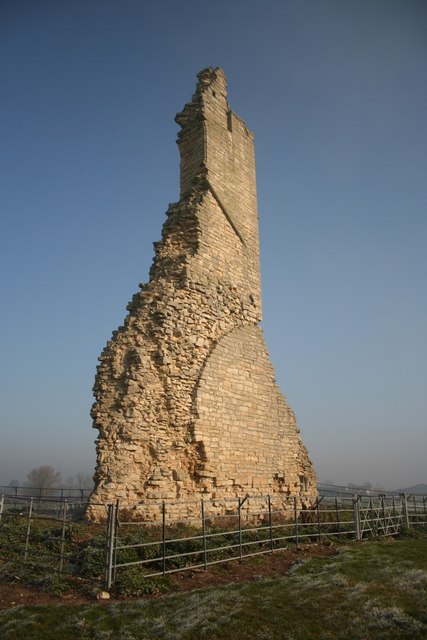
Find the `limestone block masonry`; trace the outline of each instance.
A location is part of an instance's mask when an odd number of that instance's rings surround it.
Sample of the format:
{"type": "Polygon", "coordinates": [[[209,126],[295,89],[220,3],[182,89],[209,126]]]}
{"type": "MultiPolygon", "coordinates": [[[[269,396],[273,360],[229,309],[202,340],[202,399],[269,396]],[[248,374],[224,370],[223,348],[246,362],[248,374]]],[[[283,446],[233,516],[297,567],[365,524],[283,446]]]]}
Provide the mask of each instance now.
{"type": "Polygon", "coordinates": [[[148,284],[142,284],[129,305],[124,325],[114,332],[99,359],[94,389],[96,401],[91,409],[95,428],[99,430],[94,492],[87,513],[92,520],[102,518],[106,509],[97,505],[118,500],[137,516],[159,517],[159,500],[234,497],[247,495],[298,496],[300,501],[316,494],[316,477],[293,413],[277,386],[260,326],[261,304],[257,203],[253,136],[241,118],[230,110],[227,100],[226,78],[221,68],[207,68],[198,74],[198,84],[191,102],[175,118],[181,129],[177,137],[180,153],[180,201],[169,206],[160,242],[154,243],[155,253],[148,284]]]}

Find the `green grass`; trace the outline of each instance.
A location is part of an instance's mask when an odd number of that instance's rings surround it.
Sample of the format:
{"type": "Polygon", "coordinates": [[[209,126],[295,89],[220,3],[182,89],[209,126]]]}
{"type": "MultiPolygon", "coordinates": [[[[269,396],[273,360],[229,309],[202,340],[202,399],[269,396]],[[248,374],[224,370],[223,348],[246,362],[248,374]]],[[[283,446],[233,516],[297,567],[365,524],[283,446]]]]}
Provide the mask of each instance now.
{"type": "Polygon", "coordinates": [[[381,539],[343,546],[337,556],[313,559],[296,564],[289,573],[279,578],[212,588],[142,600],[108,604],[20,607],[0,613],[0,628],[2,640],[17,640],[30,638],[34,640],[75,640],[75,636],[87,640],[216,639],[299,640],[424,640],[427,636],[427,532],[397,539],[381,539]]]}

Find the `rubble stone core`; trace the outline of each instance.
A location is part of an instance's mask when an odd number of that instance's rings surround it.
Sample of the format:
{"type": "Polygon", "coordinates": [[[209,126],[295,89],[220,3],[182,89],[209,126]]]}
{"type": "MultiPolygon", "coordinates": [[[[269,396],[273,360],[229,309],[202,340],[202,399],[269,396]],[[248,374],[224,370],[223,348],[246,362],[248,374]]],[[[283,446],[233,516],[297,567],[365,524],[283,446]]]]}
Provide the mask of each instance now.
{"type": "Polygon", "coordinates": [[[123,506],[141,503],[139,510],[155,518],[160,512],[157,501],[170,499],[215,498],[249,495],[297,495],[302,499],[316,494],[316,477],[296,424],[294,413],[277,387],[261,329],[261,299],[256,186],[253,135],[242,120],[228,107],[225,75],[221,68],[207,68],[198,74],[198,84],[191,102],[176,117],[180,157],[180,201],[169,206],[160,242],[154,243],[155,253],[148,284],[142,284],[127,308],[129,313],[100,356],[94,388],[95,402],[91,411],[95,426],[99,431],[94,491],[87,514],[96,520],[106,513],[98,504],[119,501],[123,506]]]}

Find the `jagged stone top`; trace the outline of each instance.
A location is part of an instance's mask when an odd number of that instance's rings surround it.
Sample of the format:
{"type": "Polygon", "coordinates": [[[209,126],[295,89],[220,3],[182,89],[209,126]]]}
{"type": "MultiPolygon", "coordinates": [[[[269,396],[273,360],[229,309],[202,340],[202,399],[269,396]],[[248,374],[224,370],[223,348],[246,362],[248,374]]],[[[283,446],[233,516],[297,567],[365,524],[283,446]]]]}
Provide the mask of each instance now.
{"type": "Polygon", "coordinates": [[[207,67],[197,74],[198,80],[195,93],[193,94],[191,102],[187,103],[181,112],[177,113],[174,121],[183,128],[188,124],[189,120],[202,113],[203,101],[204,95],[210,87],[223,98],[226,106],[228,109],[227,98],[227,80],[224,72],[221,67],[207,67]]]}
{"type": "Polygon", "coordinates": [[[221,67],[208,67],[200,71],[197,75],[198,81],[196,90],[196,94],[205,91],[209,86],[215,82],[219,82],[224,88],[224,97],[226,97],[227,91],[227,79],[223,70],[221,67]]]}

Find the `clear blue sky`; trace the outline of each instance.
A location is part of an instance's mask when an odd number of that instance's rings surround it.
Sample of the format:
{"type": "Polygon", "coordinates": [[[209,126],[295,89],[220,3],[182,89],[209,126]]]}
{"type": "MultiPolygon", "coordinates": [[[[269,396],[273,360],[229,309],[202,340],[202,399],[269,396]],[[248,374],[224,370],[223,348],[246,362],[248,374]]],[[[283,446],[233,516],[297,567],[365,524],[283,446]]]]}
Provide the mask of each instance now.
{"type": "Polygon", "coordinates": [[[1,276],[0,483],[23,479],[31,468],[49,463],[66,475],[93,472],[96,434],[89,417],[96,360],[111,332],[123,321],[126,305],[140,282],[146,281],[153,254],[152,242],[159,239],[168,203],[178,199],[179,161],[174,116],[193,95],[196,72],[207,66],[222,66],[228,76],[230,105],[255,133],[260,221],[265,334],[281,387],[294,410],[320,479],[340,483],[369,481],[392,488],[426,481],[427,401],[426,285],[427,273],[427,3],[421,0],[179,0],[0,0],[0,145],[1,276]]]}

